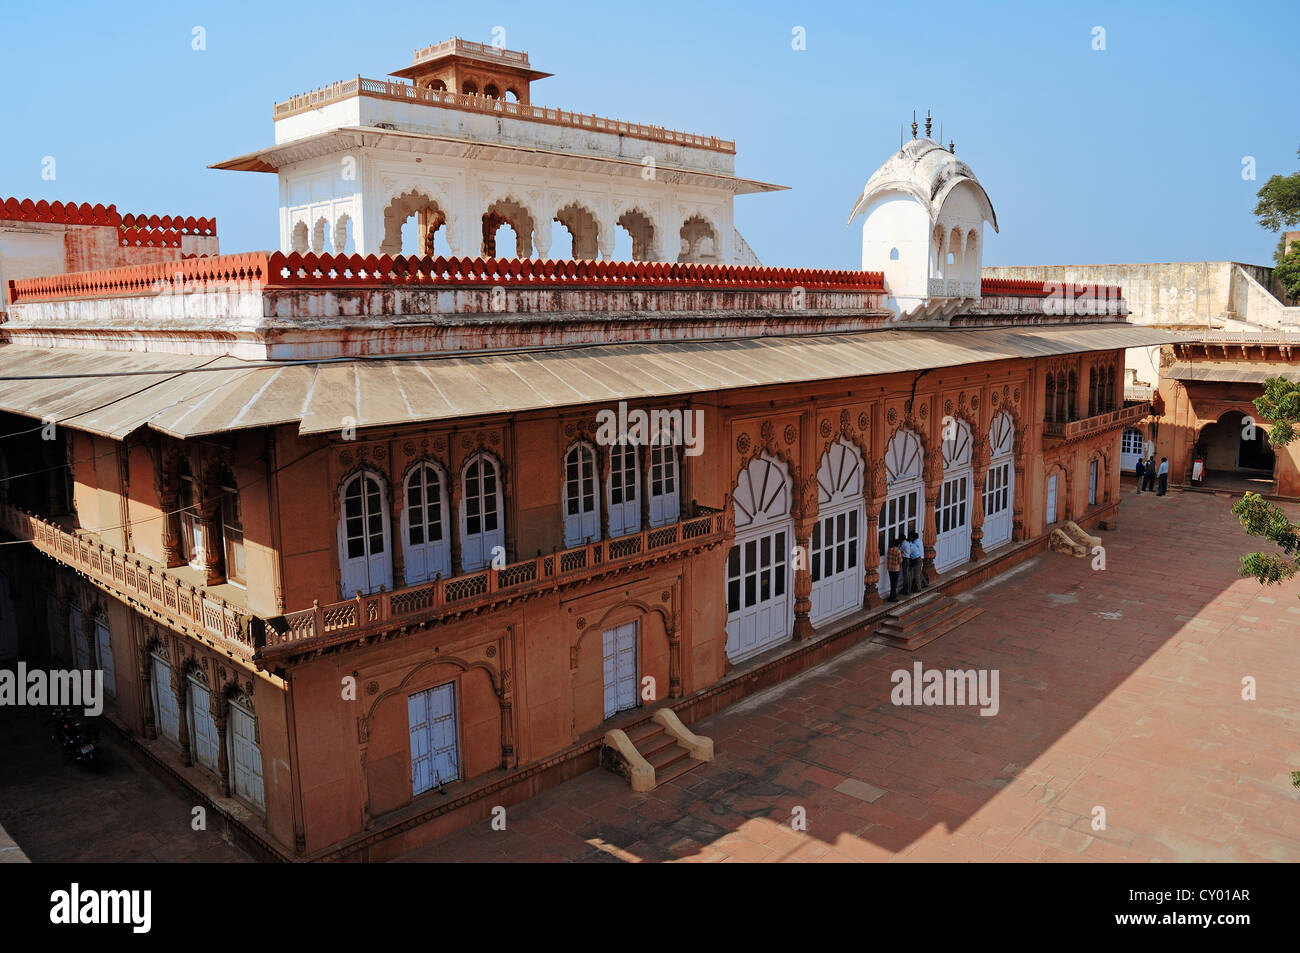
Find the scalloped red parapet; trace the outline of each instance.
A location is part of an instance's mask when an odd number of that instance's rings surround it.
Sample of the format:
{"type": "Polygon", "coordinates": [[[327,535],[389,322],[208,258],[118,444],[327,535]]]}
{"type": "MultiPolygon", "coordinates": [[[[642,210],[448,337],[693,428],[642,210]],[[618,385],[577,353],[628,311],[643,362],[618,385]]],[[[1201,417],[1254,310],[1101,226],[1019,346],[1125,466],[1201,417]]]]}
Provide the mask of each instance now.
{"type": "Polygon", "coordinates": [[[0,202],[0,220],[80,225],[116,226],[121,229],[142,229],[152,231],[174,232],[181,235],[216,236],[216,218],[196,218],[192,216],[120,215],[115,205],[73,203],[21,200],[11,197],[0,202]]]}
{"type": "MultiPolygon", "coordinates": [[[[456,287],[618,288],[779,291],[792,289],[884,293],[883,272],[798,269],[682,263],[439,257],[314,254],[253,252],[147,264],[13,281],[11,300],[16,303],[38,299],[150,293],[181,283],[198,290],[224,282],[251,282],[264,287],[336,288],[402,285],[456,287]]],[[[149,220],[134,215],[133,226],[123,228],[121,243],[146,247],[180,247],[180,230],[146,227],[149,220]]]]}
{"type": "Polygon", "coordinates": [[[1084,295],[1105,299],[1122,299],[1122,288],[1118,286],[1056,282],[1025,279],[984,278],[981,283],[981,292],[984,296],[1048,297],[1055,294],[1063,295],[1067,293],[1073,298],[1084,295]]]}

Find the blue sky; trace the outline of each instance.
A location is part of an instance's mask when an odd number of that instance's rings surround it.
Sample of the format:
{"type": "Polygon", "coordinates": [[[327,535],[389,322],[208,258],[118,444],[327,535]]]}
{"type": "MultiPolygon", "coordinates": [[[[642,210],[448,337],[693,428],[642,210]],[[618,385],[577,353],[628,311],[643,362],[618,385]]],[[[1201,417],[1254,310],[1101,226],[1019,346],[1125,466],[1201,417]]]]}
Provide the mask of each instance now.
{"type": "Polygon", "coordinates": [[[791,186],[791,192],[737,198],[736,223],[765,264],[844,268],[860,265],[860,231],[844,222],[867,177],[898,146],[900,125],[928,107],[991,194],[1002,233],[988,238],[986,265],[1231,259],[1268,264],[1277,240],[1252,218],[1256,190],[1271,174],[1300,170],[1294,42],[1300,31],[1297,3],[1015,4],[616,3],[369,4],[322,3],[8,4],[1,15],[0,76],[5,93],[0,195],[118,204],[119,210],[216,216],[223,252],[277,246],[275,176],[208,170],[206,165],[272,143],[272,102],[356,73],[377,77],[410,63],[413,49],[457,35],[489,43],[495,26],[505,27],[507,47],[529,51],[534,67],[557,74],[534,85],[533,102],[735,139],[738,174],[791,186]],[[56,157],[56,181],[41,179],[43,157],[56,157]],[[195,25],[206,30],[206,51],[190,48],[195,25]],[[1245,156],[1256,159],[1256,181],[1241,178],[1245,156]],[[806,30],[806,50],[792,50],[793,27],[806,30]],[[1105,28],[1105,51],[1092,49],[1097,26],[1105,28]]]}

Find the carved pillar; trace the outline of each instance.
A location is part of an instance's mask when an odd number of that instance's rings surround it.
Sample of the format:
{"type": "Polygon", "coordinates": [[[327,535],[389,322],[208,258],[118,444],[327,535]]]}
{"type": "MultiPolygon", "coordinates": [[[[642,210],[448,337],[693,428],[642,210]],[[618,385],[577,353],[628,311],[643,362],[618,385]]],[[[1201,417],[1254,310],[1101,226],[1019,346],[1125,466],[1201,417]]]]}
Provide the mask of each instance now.
{"type": "Polygon", "coordinates": [[[1015,476],[1013,490],[1013,524],[1012,539],[1017,542],[1024,541],[1026,537],[1026,530],[1024,520],[1024,505],[1026,490],[1026,474],[1024,442],[1028,436],[1028,427],[1024,426],[1017,432],[1014,446],[1013,463],[1015,476]]]}
{"type": "Polygon", "coordinates": [[[148,632],[142,638],[143,643],[138,654],[139,678],[143,693],[142,711],[143,725],[143,733],[146,739],[155,739],[157,735],[156,722],[152,699],[152,665],[151,654],[148,643],[148,632]]]}
{"type": "Polygon", "coordinates": [[[462,526],[460,515],[463,495],[463,480],[459,472],[449,473],[448,479],[450,484],[450,510],[448,524],[450,528],[451,546],[451,576],[458,576],[462,574],[462,552],[461,548],[462,526]]]}
{"type": "Polygon", "coordinates": [[[202,563],[205,585],[216,585],[225,581],[220,565],[221,551],[221,541],[219,529],[220,496],[210,497],[202,502],[199,508],[199,524],[203,542],[202,563]]]}
{"type": "Polygon", "coordinates": [[[971,537],[970,560],[977,561],[983,558],[985,554],[982,545],[984,520],[985,516],[984,495],[987,474],[990,461],[990,451],[987,436],[981,434],[975,438],[973,449],[973,485],[971,523],[971,537]]]}
{"type": "Polygon", "coordinates": [[[924,520],[923,537],[924,551],[923,574],[933,584],[938,577],[933,561],[936,554],[937,526],[935,510],[943,481],[942,446],[937,441],[926,449],[926,459],[924,467],[924,520]]]}
{"type": "Polygon", "coordinates": [[[669,646],[669,698],[682,698],[682,673],[681,640],[677,621],[675,617],[665,622],[669,646]]]}
{"type": "Polygon", "coordinates": [[[227,751],[227,725],[229,705],[228,699],[224,692],[216,689],[209,692],[210,712],[218,734],[218,771],[221,777],[222,788],[224,797],[231,797],[230,770],[227,751]]]}
{"type": "Polygon", "coordinates": [[[82,631],[81,636],[84,640],[88,651],[87,655],[92,670],[101,668],[98,657],[95,616],[97,612],[97,603],[91,603],[86,609],[82,616],[82,631]]]}
{"type": "Polygon", "coordinates": [[[641,491],[639,499],[640,509],[640,525],[642,530],[648,530],[650,526],[650,498],[652,474],[651,469],[652,449],[648,444],[639,449],[639,458],[641,477],[641,491]]]}
{"type": "Polygon", "coordinates": [[[803,641],[813,636],[813,627],[810,620],[812,583],[810,566],[812,530],[818,519],[818,502],[816,473],[795,484],[798,495],[798,509],[794,516],[795,543],[801,556],[794,566],[794,616],[793,637],[795,641],[803,641]]]}
{"type": "Polygon", "coordinates": [[[507,626],[507,633],[499,640],[500,668],[500,689],[498,693],[500,725],[501,769],[511,769],[518,765],[515,743],[513,690],[514,626],[507,626]]]}
{"type": "Polygon", "coordinates": [[[187,713],[187,680],[181,659],[177,658],[173,662],[170,675],[171,689],[176,700],[178,715],[178,741],[182,751],[182,762],[187,767],[192,766],[191,749],[187,713]]]}
{"type": "Polygon", "coordinates": [[[887,496],[887,482],[884,463],[882,459],[869,467],[869,484],[867,490],[867,531],[864,580],[864,608],[877,608],[883,603],[879,590],[881,553],[879,543],[879,516],[887,496]]]}
{"type": "Polygon", "coordinates": [[[607,491],[611,466],[610,455],[618,444],[603,448],[597,447],[595,451],[597,466],[599,471],[597,492],[601,501],[599,508],[600,524],[600,540],[609,539],[609,508],[610,498],[607,491]]]}

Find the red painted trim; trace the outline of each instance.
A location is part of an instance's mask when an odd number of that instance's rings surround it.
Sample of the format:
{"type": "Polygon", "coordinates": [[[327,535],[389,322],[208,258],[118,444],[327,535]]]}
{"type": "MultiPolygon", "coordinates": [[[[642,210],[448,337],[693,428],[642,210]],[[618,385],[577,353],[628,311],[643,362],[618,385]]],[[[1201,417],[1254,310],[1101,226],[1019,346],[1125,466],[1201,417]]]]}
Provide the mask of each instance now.
{"type": "Polygon", "coordinates": [[[673,289],[853,291],[883,293],[883,273],[846,270],[795,269],[701,264],[520,259],[291,254],[257,252],[172,261],[11,281],[11,301],[16,303],[33,299],[156,293],[160,288],[182,282],[188,290],[202,290],[211,282],[243,282],[265,287],[300,288],[336,288],[414,285],[453,287],[622,288],[673,289]]]}
{"type": "Polygon", "coordinates": [[[983,278],[981,284],[981,296],[1048,297],[1052,295],[1069,293],[1072,298],[1088,292],[1099,298],[1122,298],[1122,290],[1120,286],[1110,286],[1029,280],[996,278],[983,278]]]}
{"type": "MultiPolygon", "coordinates": [[[[57,202],[36,201],[11,197],[0,203],[0,220],[95,226],[114,226],[124,230],[170,231],[179,234],[214,236],[216,232],[215,218],[204,218],[135,214],[119,215],[115,205],[108,206],[57,202]]],[[[122,244],[137,244],[125,240],[122,244]]]]}

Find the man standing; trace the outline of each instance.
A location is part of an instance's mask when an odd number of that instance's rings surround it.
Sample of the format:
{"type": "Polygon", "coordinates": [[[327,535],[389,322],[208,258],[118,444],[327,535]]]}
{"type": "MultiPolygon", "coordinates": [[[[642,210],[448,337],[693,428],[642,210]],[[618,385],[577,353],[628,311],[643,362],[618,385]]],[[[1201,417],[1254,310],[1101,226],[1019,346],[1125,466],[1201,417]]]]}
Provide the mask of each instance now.
{"type": "Polygon", "coordinates": [[[1158,471],[1159,489],[1156,495],[1161,496],[1166,495],[1169,468],[1167,458],[1163,456],[1158,471]]]}
{"type": "Polygon", "coordinates": [[[1156,478],[1156,467],[1153,455],[1147,461],[1145,469],[1144,484],[1144,489],[1148,491],[1154,490],[1156,478]]]}
{"type": "Polygon", "coordinates": [[[890,583],[890,595],[888,601],[895,603],[898,599],[898,584],[903,561],[903,554],[899,538],[894,536],[887,551],[887,566],[890,583]]]}
{"type": "Polygon", "coordinates": [[[900,533],[900,548],[902,560],[901,594],[905,596],[915,591],[914,580],[914,573],[915,563],[910,536],[900,533]]]}
{"type": "Polygon", "coordinates": [[[1137,461],[1135,470],[1137,482],[1137,493],[1139,496],[1142,492],[1142,486],[1145,474],[1145,466],[1144,462],[1141,458],[1137,461]]]}
{"type": "Polygon", "coordinates": [[[914,531],[910,534],[911,550],[913,558],[913,565],[912,588],[913,592],[918,592],[928,583],[923,583],[924,548],[919,539],[919,534],[914,531]]]}

